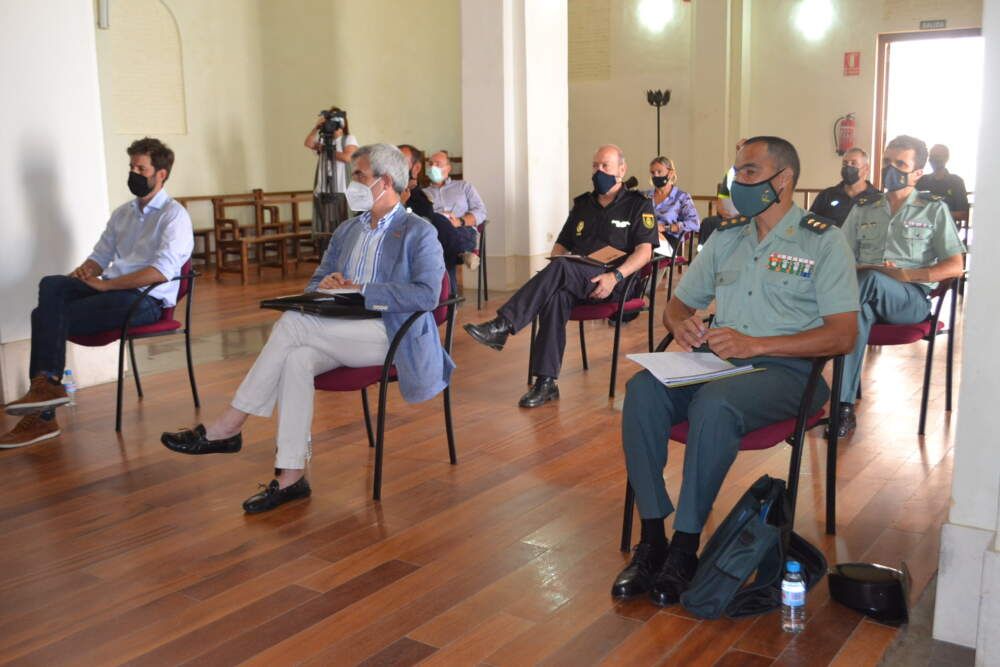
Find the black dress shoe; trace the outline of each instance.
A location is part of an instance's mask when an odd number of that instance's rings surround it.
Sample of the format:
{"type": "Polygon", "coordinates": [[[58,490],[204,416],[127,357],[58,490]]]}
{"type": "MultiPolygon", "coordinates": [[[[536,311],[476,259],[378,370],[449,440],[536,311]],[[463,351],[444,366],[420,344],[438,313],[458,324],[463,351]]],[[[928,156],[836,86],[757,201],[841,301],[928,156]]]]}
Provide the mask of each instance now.
{"type": "Polygon", "coordinates": [[[649,592],[653,587],[656,574],[662,566],[667,554],[667,549],[662,547],[658,549],[647,543],[638,543],[634,549],[632,560],[628,566],[617,575],[611,590],[612,598],[626,598],[649,592]]]}
{"type": "Polygon", "coordinates": [[[279,488],[279,483],[275,478],[266,486],[260,485],[263,489],[243,502],[243,510],[248,514],[254,514],[268,511],[290,501],[311,496],[311,488],[306,478],[302,477],[293,484],[283,489],[279,488]]]}
{"type": "MultiPolygon", "coordinates": [[[[853,404],[843,403],[840,405],[838,429],[837,432],[838,439],[844,439],[852,435],[856,428],[857,422],[853,404]]],[[[825,430],[824,436],[829,440],[829,426],[825,430]]]]}
{"type": "Polygon", "coordinates": [[[242,446],[242,437],[240,433],[225,439],[213,440],[207,439],[205,427],[201,424],[197,424],[193,429],[185,429],[174,433],[164,432],[161,436],[161,443],[169,449],[183,454],[196,455],[216,453],[235,453],[240,451],[242,446]]]}
{"type": "Polygon", "coordinates": [[[693,578],[697,569],[698,559],[696,555],[682,552],[676,549],[670,549],[662,566],[656,575],[654,584],[649,596],[653,603],[662,607],[678,603],[681,595],[688,586],[693,578]]]}
{"type": "Polygon", "coordinates": [[[532,387],[519,401],[519,407],[531,408],[540,406],[548,402],[559,398],[559,390],[554,378],[539,376],[532,387]]]}
{"type": "Polygon", "coordinates": [[[478,342],[495,350],[502,350],[510,333],[510,325],[504,318],[498,317],[480,324],[465,324],[463,328],[472,337],[478,342]]]}

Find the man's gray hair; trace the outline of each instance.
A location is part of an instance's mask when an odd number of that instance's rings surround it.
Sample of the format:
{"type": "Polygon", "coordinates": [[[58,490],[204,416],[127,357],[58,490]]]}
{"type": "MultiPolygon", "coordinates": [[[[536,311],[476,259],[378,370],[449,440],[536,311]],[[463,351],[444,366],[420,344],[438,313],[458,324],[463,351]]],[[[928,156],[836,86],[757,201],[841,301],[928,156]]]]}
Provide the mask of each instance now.
{"type": "Polygon", "coordinates": [[[845,152],[845,157],[850,154],[856,154],[863,160],[864,164],[869,164],[869,157],[866,151],[859,147],[853,147],[845,152]]]}
{"type": "Polygon", "coordinates": [[[398,193],[402,193],[408,185],[410,165],[404,154],[397,147],[384,143],[361,146],[351,156],[352,166],[362,157],[367,157],[374,177],[379,178],[384,175],[389,175],[393,183],[393,189],[398,193]]]}

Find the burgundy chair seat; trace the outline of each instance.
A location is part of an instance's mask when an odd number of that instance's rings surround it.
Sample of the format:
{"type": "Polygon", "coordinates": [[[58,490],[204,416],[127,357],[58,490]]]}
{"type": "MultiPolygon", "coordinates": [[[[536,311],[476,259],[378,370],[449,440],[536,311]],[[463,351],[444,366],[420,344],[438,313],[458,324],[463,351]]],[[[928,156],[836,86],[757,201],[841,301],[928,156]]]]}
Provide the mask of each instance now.
{"type": "MultiPolygon", "coordinates": [[[[376,384],[381,380],[382,366],[367,366],[354,368],[348,367],[337,368],[314,377],[314,387],[319,390],[332,391],[357,391],[376,384]]],[[[396,366],[391,366],[389,376],[391,380],[397,379],[396,366]]]]}
{"type": "MultiPolygon", "coordinates": [[[[739,451],[758,450],[766,449],[785,441],[795,433],[796,418],[791,418],[782,421],[773,423],[750,432],[741,439],[739,451]]],[[[670,439],[686,444],[689,433],[689,422],[685,421],[675,425],[671,430],[670,439]]],[[[825,415],[825,409],[821,409],[809,417],[806,422],[806,431],[818,425],[825,415]]]]}
{"type": "MultiPolygon", "coordinates": [[[[178,330],[182,328],[182,323],[173,319],[162,319],[154,323],[128,328],[128,336],[138,338],[146,335],[178,330]]],[[[120,336],[120,329],[115,329],[88,335],[73,336],[68,339],[77,344],[85,346],[102,346],[118,340],[120,336]]]]}
{"type": "Polygon", "coordinates": [[[657,263],[657,270],[664,270],[673,265],[683,266],[687,264],[688,262],[686,258],[682,256],[680,256],[673,258],[661,258],[657,263]]]}
{"type": "MultiPolygon", "coordinates": [[[[931,331],[931,323],[929,319],[915,324],[875,324],[870,331],[868,339],[868,345],[901,345],[913,343],[927,338],[931,331]]],[[[945,324],[939,320],[937,324],[937,332],[944,331],[945,324]]]]}
{"type": "MultiPolygon", "coordinates": [[[[612,301],[593,304],[587,304],[574,306],[571,312],[569,320],[573,321],[585,321],[603,319],[616,315],[618,311],[618,304],[612,301]]],[[[647,306],[643,298],[633,298],[625,302],[624,307],[624,312],[632,312],[641,310],[647,306]]]]}

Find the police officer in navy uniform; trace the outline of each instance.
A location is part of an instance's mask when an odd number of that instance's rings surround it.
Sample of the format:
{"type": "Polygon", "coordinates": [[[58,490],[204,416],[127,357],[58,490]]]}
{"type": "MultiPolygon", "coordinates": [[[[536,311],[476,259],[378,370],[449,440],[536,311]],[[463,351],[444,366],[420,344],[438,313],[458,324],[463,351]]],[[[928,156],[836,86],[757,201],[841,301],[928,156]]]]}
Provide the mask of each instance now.
{"type": "Polygon", "coordinates": [[[939,144],[930,148],[928,160],[934,172],[924,175],[916,182],[916,189],[920,191],[927,191],[943,198],[948,206],[953,218],[967,219],[969,205],[965,182],[961,177],[952,173],[945,167],[950,156],[950,152],[947,146],[939,144]]]}
{"type": "MultiPolygon", "coordinates": [[[[749,364],[765,370],[686,387],[669,388],[645,370],[630,379],[623,408],[622,436],[629,482],[634,490],[642,523],[642,536],[629,566],[618,575],[611,589],[614,598],[649,593],[657,605],[675,604],[695,573],[701,533],[724,478],[736,456],[742,436],[755,429],[795,416],[811,369],[810,357],[842,354],[851,350],[857,331],[858,292],[853,258],[841,229],[793,204],[793,191],[799,175],[799,160],[793,145],[777,137],[749,138],[737,154],[731,198],[741,217],[723,221],[689,267],[664,312],[664,322],[681,350],[706,349],[739,365],[749,364]],[[667,493],[663,476],[671,427],[687,420],[690,436],[684,451],[683,478],[675,507],[667,493]],[[696,310],[707,308],[714,299],[717,313],[710,329],[696,310]],[[665,535],[664,519],[674,512],[674,534],[669,543],[665,535]]],[[[816,390],[811,413],[828,398],[826,383],[816,390]]]]}
{"type": "Polygon", "coordinates": [[[904,135],[895,138],[885,147],[881,181],[887,192],[860,199],[842,228],[857,261],[860,298],[859,327],[855,348],[845,359],[841,398],[840,438],[849,436],[856,427],[855,403],[869,332],[874,323],[908,324],[919,323],[928,317],[930,309],[928,295],[939,282],[962,275],[964,248],[946,203],[941,197],[916,189],[928,157],[927,145],[917,138],[904,135]]]}
{"type": "Polygon", "coordinates": [[[653,247],[658,244],[658,234],[650,199],[625,187],[626,162],[621,149],[613,145],[599,147],[593,158],[593,191],[578,196],[552,250],[553,256],[570,254],[584,256],[609,246],[626,254],[621,263],[607,269],[568,259],[554,259],[516,292],[497,312],[497,317],[481,324],[466,324],[464,328],[477,341],[496,350],[502,350],[508,336],[530,324],[535,317],[539,317],[531,373],[536,377],[533,386],[519,401],[520,407],[536,407],[559,397],[556,379],[559,374],[566,341],[566,325],[573,306],[589,301],[603,301],[620,296],[624,279],[650,262],[653,247]]]}
{"type": "Polygon", "coordinates": [[[809,210],[821,217],[833,220],[838,227],[842,226],[851,209],[859,198],[876,194],[878,191],[868,179],[870,168],[867,152],[859,148],[852,148],[843,155],[841,173],[842,182],[819,193],[809,210]]]}

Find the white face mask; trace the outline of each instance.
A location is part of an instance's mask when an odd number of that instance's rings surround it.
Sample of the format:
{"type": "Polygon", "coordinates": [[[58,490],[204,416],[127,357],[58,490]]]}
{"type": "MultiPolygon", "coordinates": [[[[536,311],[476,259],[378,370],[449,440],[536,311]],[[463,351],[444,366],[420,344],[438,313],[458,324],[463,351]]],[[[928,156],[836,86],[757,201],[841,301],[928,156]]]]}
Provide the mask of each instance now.
{"type": "Polygon", "coordinates": [[[376,180],[371,186],[367,186],[357,181],[353,181],[349,184],[345,193],[350,209],[356,211],[361,212],[370,211],[375,202],[379,198],[385,193],[385,188],[377,198],[373,198],[372,187],[380,180],[376,180]]]}

